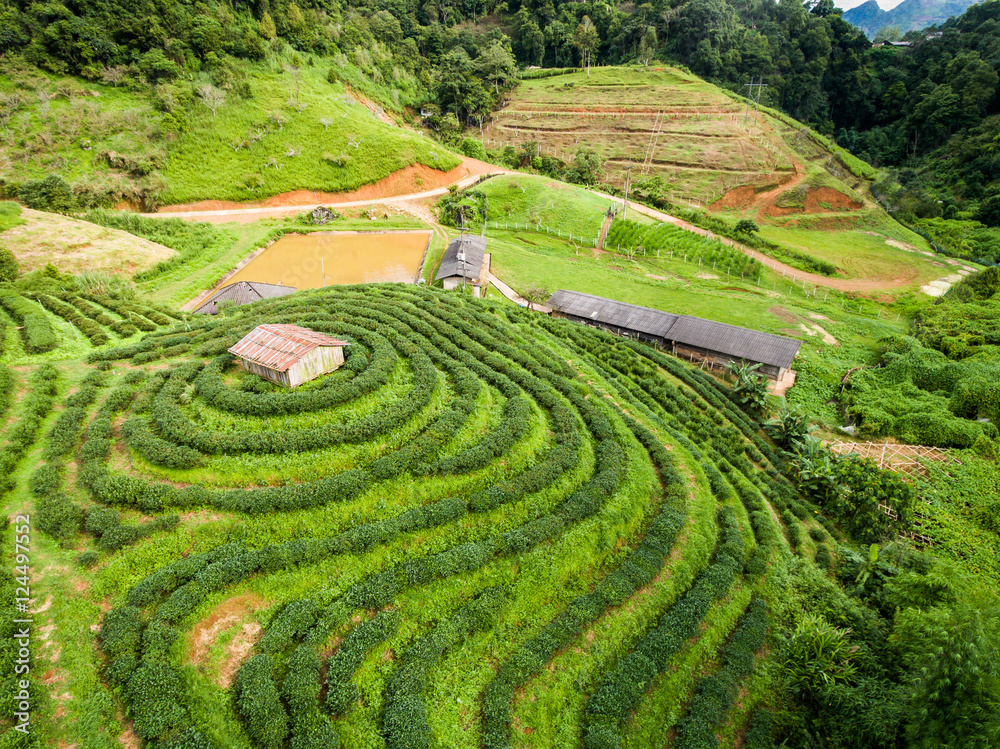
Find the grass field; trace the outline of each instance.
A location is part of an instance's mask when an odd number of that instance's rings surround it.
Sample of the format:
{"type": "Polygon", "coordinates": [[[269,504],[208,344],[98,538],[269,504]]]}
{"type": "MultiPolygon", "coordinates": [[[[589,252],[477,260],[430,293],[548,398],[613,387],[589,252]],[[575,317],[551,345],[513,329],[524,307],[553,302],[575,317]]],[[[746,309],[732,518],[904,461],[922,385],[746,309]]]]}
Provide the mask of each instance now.
{"type": "MultiPolygon", "coordinates": [[[[551,179],[527,175],[505,175],[493,178],[478,187],[487,195],[489,220],[496,223],[540,225],[589,240],[599,236],[606,212],[611,205],[620,206],[620,202],[598,197],[588,190],[551,179]]],[[[652,221],[638,215],[638,220],[648,223],[652,221]]]]}
{"type": "Polygon", "coordinates": [[[21,217],[22,210],[20,205],[16,203],[7,201],[0,201],[0,233],[14,227],[21,225],[25,222],[21,217]]]}
{"type": "MultiPolygon", "coordinates": [[[[939,259],[927,258],[926,241],[914,234],[907,238],[917,244],[894,238],[877,230],[860,228],[833,231],[765,225],[760,232],[764,237],[835,264],[843,277],[890,282],[904,281],[911,285],[919,285],[953,272],[952,267],[939,259]]],[[[891,287],[885,290],[893,294],[891,287]]]]}
{"type": "Polygon", "coordinates": [[[327,69],[321,62],[313,67],[304,67],[296,72],[281,73],[257,69],[249,79],[254,96],[247,100],[232,99],[222,106],[214,116],[204,105],[193,109],[185,135],[170,149],[163,173],[168,185],[163,199],[171,204],[207,199],[249,200],[298,189],[342,192],[370,183],[417,162],[442,171],[458,166],[460,160],[444,147],[412,131],[384,123],[348,93],[342,84],[329,84],[326,79],[327,69]]]}
{"type": "Polygon", "coordinates": [[[0,205],[17,207],[19,218],[5,222],[0,217],[0,241],[17,256],[22,274],[51,264],[62,272],[73,274],[89,271],[116,273],[127,277],[151,267],[177,254],[169,248],[132,235],[59,214],[23,209],[13,203],[4,203],[0,205]]]}

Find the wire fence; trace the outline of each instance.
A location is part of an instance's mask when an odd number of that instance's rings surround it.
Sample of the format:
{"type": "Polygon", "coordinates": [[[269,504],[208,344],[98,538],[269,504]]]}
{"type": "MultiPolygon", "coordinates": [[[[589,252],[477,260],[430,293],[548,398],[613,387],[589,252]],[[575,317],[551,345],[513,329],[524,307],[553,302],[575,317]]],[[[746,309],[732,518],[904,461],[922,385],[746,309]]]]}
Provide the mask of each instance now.
{"type": "MultiPolygon", "coordinates": [[[[727,279],[736,280],[754,285],[758,288],[778,294],[795,297],[801,294],[803,299],[828,302],[831,294],[830,288],[795,278],[779,263],[757,252],[754,258],[763,265],[773,271],[775,275],[770,282],[759,277],[754,280],[728,266],[715,263],[710,267],[699,259],[698,266],[703,272],[726,273],[727,279]],[[776,277],[780,272],[781,278],[776,277]]],[[[558,237],[582,245],[599,248],[599,237],[588,238],[538,223],[487,221],[484,228],[496,230],[519,231],[532,231],[558,237]]],[[[894,318],[875,302],[865,303],[840,294],[839,305],[841,310],[856,315],[896,322],[902,318],[898,312],[894,318]]],[[[658,251],[656,258],[687,262],[687,256],[671,251],[661,255],[658,251]]],[[[739,244],[709,231],[702,235],[738,249],[739,244]]],[[[637,253],[618,248],[610,249],[606,250],[622,257],[634,258],[637,253]]],[[[834,302],[838,301],[834,292],[834,302]]]]}

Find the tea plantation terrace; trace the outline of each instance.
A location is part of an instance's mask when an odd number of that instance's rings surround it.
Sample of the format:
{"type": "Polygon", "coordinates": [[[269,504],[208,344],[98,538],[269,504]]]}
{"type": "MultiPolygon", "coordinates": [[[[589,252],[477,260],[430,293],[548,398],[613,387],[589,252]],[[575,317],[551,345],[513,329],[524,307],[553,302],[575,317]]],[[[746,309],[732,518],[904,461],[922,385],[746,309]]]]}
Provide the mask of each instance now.
{"type": "Polygon", "coordinates": [[[791,366],[802,344],[794,339],[685,315],[679,315],[574,291],[559,290],[550,297],[547,305],[553,309],[553,316],[566,318],[669,349],[676,355],[723,365],[733,362],[757,363],[761,365],[759,371],[772,379],[780,379],[791,366]]]}

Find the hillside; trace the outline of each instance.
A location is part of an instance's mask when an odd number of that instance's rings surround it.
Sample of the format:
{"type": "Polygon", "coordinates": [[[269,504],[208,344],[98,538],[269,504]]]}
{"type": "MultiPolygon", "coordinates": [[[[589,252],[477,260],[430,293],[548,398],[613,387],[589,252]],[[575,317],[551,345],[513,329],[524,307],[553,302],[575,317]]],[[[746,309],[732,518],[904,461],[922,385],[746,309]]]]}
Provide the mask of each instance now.
{"type": "MultiPolygon", "coordinates": [[[[43,745],[66,743],[242,747],[379,745],[518,746],[645,746],[670,732],[678,748],[721,737],[722,746],[767,747],[810,731],[829,737],[873,718],[855,706],[874,689],[891,696],[895,719],[879,723],[879,741],[892,741],[915,726],[929,733],[923,694],[904,685],[937,657],[936,640],[921,635],[928,604],[939,617],[962,620],[979,594],[943,602],[924,591],[942,576],[960,586],[971,584],[958,567],[910,553],[870,561],[878,575],[848,597],[865,559],[840,543],[863,517],[828,496],[821,516],[786,453],[767,438],[725,385],[669,356],[589,328],[511,307],[415,287],[371,285],[314,291],[178,324],[120,344],[51,365],[21,354],[18,369],[0,369],[17,394],[4,407],[31,431],[6,432],[4,499],[11,514],[32,505],[32,563],[47,572],[30,583],[41,605],[34,617],[51,646],[33,654],[33,668],[66,681],[33,715],[43,745]],[[351,340],[344,369],[290,394],[239,371],[223,352],[257,323],[277,318],[351,340]],[[832,637],[838,667],[849,666],[857,677],[831,694],[821,681],[806,681],[807,696],[787,682],[816,664],[784,643],[832,637]]],[[[871,465],[844,461],[843,482],[878,480],[902,510],[911,489],[871,465]]],[[[974,631],[982,638],[995,631],[985,622],[974,631]]]]}
{"type": "Polygon", "coordinates": [[[434,172],[445,173],[461,164],[455,154],[414,131],[396,124],[364,96],[352,92],[336,78],[330,84],[325,67],[286,68],[278,60],[267,66],[245,66],[240,72],[239,94],[224,93],[212,110],[196,94],[197,85],[162,85],[153,92],[135,92],[77,80],[42,75],[30,68],[0,76],[0,92],[7,102],[6,117],[14,117],[23,136],[7,148],[8,158],[0,161],[0,182],[6,195],[31,202],[33,194],[23,185],[55,173],[69,182],[73,202],[84,207],[112,205],[122,201],[134,207],[210,199],[249,200],[301,189],[334,192],[355,190],[411,168],[434,182],[434,172]]]}
{"type": "Polygon", "coordinates": [[[512,93],[510,103],[496,113],[492,122],[485,130],[486,149],[508,144],[518,147],[527,142],[537,142],[540,156],[552,154],[568,162],[580,147],[592,148],[603,161],[603,180],[624,188],[625,174],[630,166],[632,183],[659,177],[679,199],[708,202],[739,183],[787,182],[793,170],[792,159],[769,138],[762,139],[759,127],[753,132],[752,115],[747,122],[744,106],[713,86],[675,68],[602,68],[522,81],[512,93]]]}
{"type": "MultiPolygon", "coordinates": [[[[509,104],[498,111],[483,135],[487,150],[535,143],[542,160],[550,154],[566,162],[581,148],[594,150],[603,163],[602,179],[623,189],[626,172],[631,165],[630,184],[658,183],[674,202],[710,204],[738,186],[750,186],[759,192],[802,180],[800,160],[830,161],[829,154],[805,153],[800,131],[766,114],[747,110],[747,105],[718,88],[677,68],[605,67],[522,81],[512,92],[509,104]]],[[[837,164],[844,189],[860,187],[862,183],[837,164]]]]}
{"type": "MultiPolygon", "coordinates": [[[[998,1],[984,2],[906,46],[875,48],[827,2],[684,0],[664,4],[338,2],[129,4],[108,0],[0,3],[0,195],[59,214],[0,202],[0,491],[9,542],[3,549],[0,672],[0,746],[15,749],[876,749],[979,749],[1000,744],[1000,472],[1000,269],[1000,198],[995,143],[998,1]],[[541,310],[559,288],[787,337],[798,353],[779,384],[720,360],[662,348],[541,310]],[[289,390],[248,371],[228,350],[259,325],[301,326],[336,339],[342,366],[289,390]],[[451,239],[473,231],[487,241],[482,273],[448,292],[434,278],[451,239]],[[264,284],[261,301],[189,314],[219,286],[236,278],[264,284]],[[366,276],[378,264],[400,275],[366,276]]],[[[275,347],[292,360],[314,339],[294,337],[275,347]]]]}
{"type": "Polygon", "coordinates": [[[122,232],[64,216],[23,208],[20,212],[21,224],[4,230],[0,226],[0,243],[14,253],[23,272],[30,272],[51,264],[63,273],[77,274],[85,271],[115,273],[128,277],[169,260],[177,254],[175,250],[122,232]]]}
{"type": "Polygon", "coordinates": [[[873,40],[882,29],[895,28],[901,34],[939,24],[954,16],[960,15],[969,7],[974,4],[976,0],[905,0],[887,11],[882,9],[875,0],[869,0],[864,3],[848,10],[843,13],[844,20],[863,29],[867,36],[873,40]]]}

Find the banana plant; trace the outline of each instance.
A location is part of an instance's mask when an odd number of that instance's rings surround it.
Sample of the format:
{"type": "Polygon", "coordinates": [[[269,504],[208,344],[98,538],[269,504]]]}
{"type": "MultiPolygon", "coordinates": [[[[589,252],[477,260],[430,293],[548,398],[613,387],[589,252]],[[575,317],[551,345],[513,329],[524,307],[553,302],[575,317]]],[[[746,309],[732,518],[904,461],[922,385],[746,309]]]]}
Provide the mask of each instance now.
{"type": "Polygon", "coordinates": [[[750,365],[733,362],[730,366],[730,370],[736,378],[732,391],[732,398],[745,412],[756,418],[760,418],[767,412],[767,405],[768,383],[766,377],[756,373],[761,364],[750,365]]]}
{"type": "Polygon", "coordinates": [[[797,442],[801,442],[813,430],[813,426],[809,423],[808,417],[795,406],[789,407],[786,403],[776,418],[769,419],[764,422],[764,428],[779,446],[787,449],[797,442]]]}

